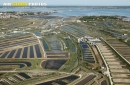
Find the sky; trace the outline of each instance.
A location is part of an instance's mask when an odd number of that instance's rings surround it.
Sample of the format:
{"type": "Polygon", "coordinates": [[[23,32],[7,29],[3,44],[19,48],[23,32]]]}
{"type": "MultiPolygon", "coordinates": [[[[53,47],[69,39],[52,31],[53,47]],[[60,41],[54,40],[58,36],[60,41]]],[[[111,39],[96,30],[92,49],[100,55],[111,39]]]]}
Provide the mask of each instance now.
{"type": "Polygon", "coordinates": [[[10,2],[32,2],[30,3],[35,2],[47,3],[47,5],[68,5],[72,6],[70,5],[75,6],[130,6],[130,0],[0,0],[0,4],[7,3],[8,2],[12,3],[10,2]]]}

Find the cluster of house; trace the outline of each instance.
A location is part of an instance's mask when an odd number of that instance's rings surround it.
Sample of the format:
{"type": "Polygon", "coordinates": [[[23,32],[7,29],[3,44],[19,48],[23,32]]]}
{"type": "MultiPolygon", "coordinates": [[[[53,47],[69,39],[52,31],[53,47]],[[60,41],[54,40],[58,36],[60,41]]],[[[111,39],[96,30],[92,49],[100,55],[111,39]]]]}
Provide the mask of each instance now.
{"type": "Polygon", "coordinates": [[[92,37],[88,35],[88,36],[83,37],[78,39],[78,42],[82,41],[85,42],[89,43],[90,45],[94,45],[102,40],[100,40],[100,39],[92,37]]]}
{"type": "Polygon", "coordinates": [[[13,18],[20,18],[20,16],[18,15],[16,15],[8,13],[0,13],[0,19],[4,19],[13,18]]]}

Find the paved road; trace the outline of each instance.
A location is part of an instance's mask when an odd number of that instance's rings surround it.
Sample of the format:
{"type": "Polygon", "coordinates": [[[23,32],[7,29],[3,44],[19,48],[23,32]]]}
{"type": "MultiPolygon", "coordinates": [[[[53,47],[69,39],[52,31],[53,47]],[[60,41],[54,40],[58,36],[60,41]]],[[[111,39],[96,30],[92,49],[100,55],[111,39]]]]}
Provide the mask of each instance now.
{"type": "Polygon", "coordinates": [[[54,71],[46,70],[15,70],[11,71],[0,71],[2,73],[10,73],[23,72],[32,72],[36,73],[34,72],[39,73],[45,73],[43,72],[47,73],[51,73],[56,72],[63,74],[76,75],[80,77],[81,79],[82,75],[82,74],[69,73],[65,72],[54,71]]]}

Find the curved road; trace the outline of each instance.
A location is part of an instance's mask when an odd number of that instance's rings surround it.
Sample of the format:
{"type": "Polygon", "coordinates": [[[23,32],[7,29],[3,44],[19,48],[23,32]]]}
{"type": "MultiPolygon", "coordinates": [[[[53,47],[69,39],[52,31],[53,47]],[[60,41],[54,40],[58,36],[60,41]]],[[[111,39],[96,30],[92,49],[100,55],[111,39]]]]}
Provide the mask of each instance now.
{"type": "Polygon", "coordinates": [[[103,62],[104,62],[107,69],[106,74],[108,75],[110,82],[111,85],[113,85],[112,76],[110,74],[110,69],[107,63],[102,54],[100,49],[99,48],[97,44],[96,46],[103,60],[103,62]]]}

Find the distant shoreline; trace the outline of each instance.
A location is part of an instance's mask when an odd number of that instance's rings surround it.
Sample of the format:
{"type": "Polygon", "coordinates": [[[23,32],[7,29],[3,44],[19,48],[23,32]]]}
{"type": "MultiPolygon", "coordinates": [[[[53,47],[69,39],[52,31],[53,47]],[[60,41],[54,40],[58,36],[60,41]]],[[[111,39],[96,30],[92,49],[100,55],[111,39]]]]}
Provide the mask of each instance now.
{"type": "Polygon", "coordinates": [[[22,7],[27,8],[56,8],[58,7],[65,8],[63,7],[67,8],[71,8],[69,7],[76,8],[80,8],[78,7],[82,8],[95,9],[130,9],[130,6],[0,6],[0,8],[20,8],[18,7],[24,8],[22,7]]]}
{"type": "MultiPolygon", "coordinates": [[[[58,18],[64,18],[66,17],[58,16],[51,15],[58,12],[47,12],[49,13],[43,12],[21,12],[20,11],[19,16],[21,16],[21,18],[43,18],[47,19],[58,18]],[[20,15],[23,13],[28,15],[22,16],[24,15],[20,15]],[[35,16],[35,14],[36,14],[36,15],[35,16]]],[[[79,17],[92,16],[111,16],[120,17],[121,19],[125,19],[130,18],[126,16],[114,15],[84,15],[82,16],[67,16],[67,18],[71,17],[69,18],[75,17],[79,17]]],[[[18,15],[17,12],[13,11],[11,12],[1,12],[0,16],[2,13],[5,14],[5,13],[8,14],[13,14],[14,16],[14,14],[18,15]]]]}
{"type": "MultiPolygon", "coordinates": [[[[47,6],[41,7],[42,6],[38,7],[4,7],[0,8],[0,12],[3,13],[12,12],[23,13],[23,12],[27,13],[31,12],[34,13],[38,13],[36,12],[44,13],[44,15],[48,15],[47,17],[49,16],[58,17],[56,16],[60,17],[64,17],[79,16],[121,16],[122,18],[126,18],[130,19],[130,6],[47,6]]],[[[43,14],[41,16],[41,18],[45,16],[42,16],[43,14]]]]}

